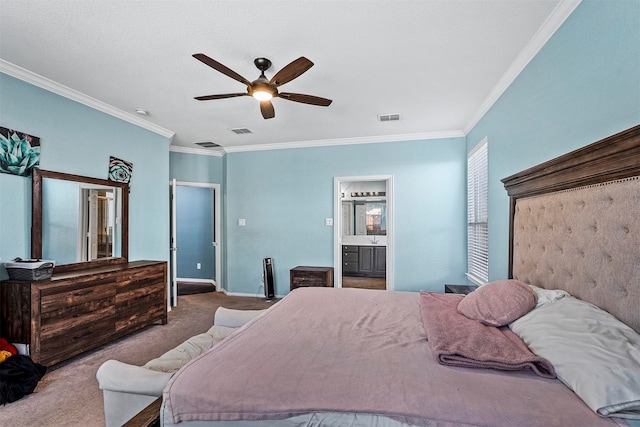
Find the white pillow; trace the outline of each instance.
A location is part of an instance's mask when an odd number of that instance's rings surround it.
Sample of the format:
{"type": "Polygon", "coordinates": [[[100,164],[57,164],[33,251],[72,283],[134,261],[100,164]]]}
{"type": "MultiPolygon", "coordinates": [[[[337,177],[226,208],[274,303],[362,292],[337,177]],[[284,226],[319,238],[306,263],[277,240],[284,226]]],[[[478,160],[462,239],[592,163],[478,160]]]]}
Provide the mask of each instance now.
{"type": "Polygon", "coordinates": [[[537,302],[535,308],[539,308],[543,305],[553,302],[570,295],[569,293],[563,290],[556,289],[554,290],[550,290],[538,287],[533,285],[529,285],[535,292],[537,296],[537,302]]]}
{"type": "Polygon", "coordinates": [[[570,296],[565,296],[551,304],[547,304],[533,310],[508,325],[528,346],[533,353],[550,361],[554,367],[557,377],[577,394],[590,408],[601,416],[640,419],[640,334],[605,311],[594,305],[570,296]]]}

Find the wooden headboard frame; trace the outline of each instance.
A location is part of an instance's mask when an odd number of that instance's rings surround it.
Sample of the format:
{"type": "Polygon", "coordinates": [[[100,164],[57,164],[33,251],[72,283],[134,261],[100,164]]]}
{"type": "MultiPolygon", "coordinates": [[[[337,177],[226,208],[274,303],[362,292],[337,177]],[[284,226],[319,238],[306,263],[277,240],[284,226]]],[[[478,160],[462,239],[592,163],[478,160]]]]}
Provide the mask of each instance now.
{"type": "MultiPolygon", "coordinates": [[[[640,332],[640,254],[638,246],[640,232],[637,228],[640,197],[640,135],[640,125],[634,127],[511,176],[502,180],[510,198],[509,251],[509,278],[517,278],[544,287],[548,277],[553,287],[565,289],[579,297],[606,309],[622,319],[640,332]],[[544,251],[556,250],[559,254],[563,252],[564,241],[559,239],[590,238],[584,236],[577,226],[561,237],[563,230],[555,229],[561,221],[568,229],[578,217],[576,208],[568,218],[568,213],[557,215],[558,211],[566,210],[583,202],[583,193],[588,204],[589,195],[599,191],[600,184],[615,182],[623,180],[617,199],[626,208],[609,209],[617,214],[616,220],[630,221],[629,227],[618,224],[618,228],[632,228],[629,240],[634,246],[618,249],[616,242],[608,248],[610,256],[626,269],[624,280],[615,277],[616,269],[610,275],[605,270],[610,267],[600,258],[586,261],[602,267],[603,272],[594,283],[581,283],[584,278],[571,277],[573,273],[580,274],[584,269],[574,267],[572,262],[563,263],[566,255],[557,255],[563,259],[556,263],[543,261],[541,265],[535,264],[537,258],[542,258],[544,251]],[[526,217],[524,212],[515,217],[520,207],[538,211],[526,217]],[[530,244],[542,247],[538,252],[521,248],[530,244]],[[552,207],[556,212],[552,215],[548,212],[552,207]],[[529,224],[526,236],[524,224],[529,224]],[[556,277],[560,273],[554,267],[566,276],[556,277]],[[531,260],[531,265],[523,266],[531,260]]],[[[598,220],[600,229],[604,230],[608,220],[592,214],[593,221],[598,220]]],[[[598,245],[590,253],[604,253],[598,245]]]]}

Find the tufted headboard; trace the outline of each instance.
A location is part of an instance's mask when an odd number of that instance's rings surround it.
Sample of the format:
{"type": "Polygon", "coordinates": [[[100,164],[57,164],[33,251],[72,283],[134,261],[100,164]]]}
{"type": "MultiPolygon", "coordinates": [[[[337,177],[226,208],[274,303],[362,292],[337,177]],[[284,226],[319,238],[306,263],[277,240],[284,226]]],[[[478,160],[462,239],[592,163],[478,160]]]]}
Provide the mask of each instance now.
{"type": "Polygon", "coordinates": [[[509,177],[502,180],[510,198],[509,277],[518,279],[530,284],[550,289],[563,289],[575,296],[603,308],[640,333],[640,125],[509,177]]]}

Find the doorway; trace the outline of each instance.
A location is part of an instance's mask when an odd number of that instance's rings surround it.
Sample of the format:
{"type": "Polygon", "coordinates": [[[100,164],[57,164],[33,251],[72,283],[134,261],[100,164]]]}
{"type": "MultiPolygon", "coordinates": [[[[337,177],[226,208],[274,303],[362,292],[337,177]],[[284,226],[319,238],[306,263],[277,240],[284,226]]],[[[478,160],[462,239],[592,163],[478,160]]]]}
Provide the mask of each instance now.
{"type": "Polygon", "coordinates": [[[334,178],[334,287],[352,287],[393,290],[393,175],[373,175],[371,176],[350,176],[334,178]]]}
{"type": "Polygon", "coordinates": [[[220,258],[220,184],[175,181],[174,179],[171,183],[171,253],[170,304],[176,307],[180,290],[182,295],[207,291],[220,290],[221,283],[220,258]]]}

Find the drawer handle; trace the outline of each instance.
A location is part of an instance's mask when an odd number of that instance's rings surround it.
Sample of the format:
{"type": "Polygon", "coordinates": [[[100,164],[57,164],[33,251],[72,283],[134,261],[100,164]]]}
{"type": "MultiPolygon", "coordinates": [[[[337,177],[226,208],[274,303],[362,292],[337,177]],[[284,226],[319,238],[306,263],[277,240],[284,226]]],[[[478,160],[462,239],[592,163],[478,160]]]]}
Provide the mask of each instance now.
{"type": "Polygon", "coordinates": [[[86,290],[75,293],[74,296],[84,296],[92,293],[95,291],[92,289],[88,290],[86,290]]]}
{"type": "Polygon", "coordinates": [[[94,331],[89,331],[83,334],[79,334],[79,335],[73,337],[74,340],[80,339],[88,336],[92,334],[93,332],[94,331]]]}

